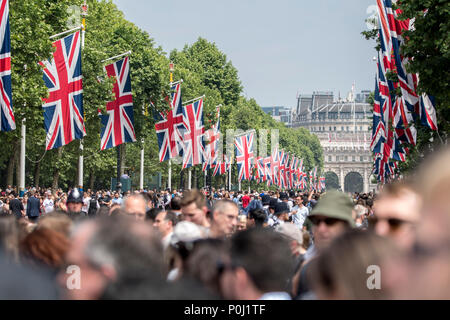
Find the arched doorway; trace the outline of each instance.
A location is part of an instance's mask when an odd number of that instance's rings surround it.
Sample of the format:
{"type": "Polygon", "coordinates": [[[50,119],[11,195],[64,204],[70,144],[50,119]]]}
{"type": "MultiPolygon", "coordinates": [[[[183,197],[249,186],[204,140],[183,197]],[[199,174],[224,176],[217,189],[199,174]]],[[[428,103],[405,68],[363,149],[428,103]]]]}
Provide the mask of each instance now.
{"type": "Polygon", "coordinates": [[[339,179],[336,173],[330,171],[325,173],[325,182],[327,190],[334,189],[340,189],[339,179]]]}
{"type": "Polygon", "coordinates": [[[345,176],[344,185],[345,192],[352,192],[350,193],[359,192],[363,192],[364,188],[363,177],[357,172],[350,172],[345,176]]]}

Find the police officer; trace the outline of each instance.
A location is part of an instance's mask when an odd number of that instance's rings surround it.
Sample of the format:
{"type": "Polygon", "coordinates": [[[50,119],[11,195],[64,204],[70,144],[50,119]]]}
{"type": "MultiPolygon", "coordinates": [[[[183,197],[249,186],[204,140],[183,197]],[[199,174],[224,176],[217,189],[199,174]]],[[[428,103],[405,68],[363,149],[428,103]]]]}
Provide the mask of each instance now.
{"type": "Polygon", "coordinates": [[[73,220],[75,220],[86,217],[86,213],[81,210],[82,209],[83,201],[82,193],[76,188],[74,188],[69,194],[68,196],[67,203],[68,216],[73,220]]]}

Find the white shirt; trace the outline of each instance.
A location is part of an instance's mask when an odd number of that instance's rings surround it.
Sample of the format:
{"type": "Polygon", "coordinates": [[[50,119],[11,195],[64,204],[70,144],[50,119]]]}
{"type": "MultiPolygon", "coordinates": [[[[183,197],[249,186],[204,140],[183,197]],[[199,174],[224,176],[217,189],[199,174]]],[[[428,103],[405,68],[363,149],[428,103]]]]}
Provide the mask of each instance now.
{"type": "Polygon", "coordinates": [[[88,212],[90,203],[91,197],[85,197],[87,198],[83,198],[83,203],[82,208],[81,210],[86,213],[88,212]]]}
{"type": "Polygon", "coordinates": [[[169,234],[162,238],[162,243],[164,250],[167,249],[170,244],[171,239],[173,232],[170,232],[169,234]]]}
{"type": "Polygon", "coordinates": [[[46,214],[51,212],[54,211],[54,203],[52,199],[49,199],[47,198],[43,201],[43,205],[45,209],[45,212],[46,214]]]}

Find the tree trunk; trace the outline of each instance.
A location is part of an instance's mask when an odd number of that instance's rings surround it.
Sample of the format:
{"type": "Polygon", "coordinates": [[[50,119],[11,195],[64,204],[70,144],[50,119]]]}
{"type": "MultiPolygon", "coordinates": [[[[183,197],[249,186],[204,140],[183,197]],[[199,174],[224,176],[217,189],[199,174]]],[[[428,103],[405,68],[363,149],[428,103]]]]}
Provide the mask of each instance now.
{"type": "Polygon", "coordinates": [[[121,144],[120,146],[121,150],[120,155],[120,175],[122,176],[124,174],[125,170],[126,163],[125,162],[126,148],[125,144],[121,144]]]}
{"type": "MultiPolygon", "coordinates": [[[[59,169],[57,164],[54,169],[52,186],[53,190],[58,189],[59,181],[59,169]]],[[[59,147],[61,148],[58,148],[57,161],[56,159],[55,163],[58,164],[60,159],[61,159],[63,150],[63,147],[59,147]]]]}
{"type": "MultiPolygon", "coordinates": [[[[34,177],[34,184],[37,189],[39,187],[40,173],[40,162],[38,162],[38,164],[37,162],[35,166],[34,177]]],[[[37,160],[39,160],[38,158],[37,160]]]]}
{"type": "Polygon", "coordinates": [[[193,176],[193,187],[198,189],[198,179],[196,167],[193,167],[192,171],[193,170],[192,174],[193,176]]]}
{"type": "Polygon", "coordinates": [[[89,187],[92,191],[94,188],[95,176],[91,170],[89,180],[89,187]]]}
{"type": "Polygon", "coordinates": [[[16,141],[13,146],[13,148],[10,159],[8,165],[7,170],[7,174],[6,185],[13,185],[14,173],[14,169],[16,162],[16,161],[18,154],[17,155],[18,148],[17,141],[16,141]]]}

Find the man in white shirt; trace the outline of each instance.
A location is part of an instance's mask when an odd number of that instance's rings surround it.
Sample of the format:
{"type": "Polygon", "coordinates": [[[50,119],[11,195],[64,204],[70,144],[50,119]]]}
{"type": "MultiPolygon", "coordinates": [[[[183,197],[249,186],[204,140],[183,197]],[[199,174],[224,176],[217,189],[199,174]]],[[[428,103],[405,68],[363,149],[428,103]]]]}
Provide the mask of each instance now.
{"type": "Polygon", "coordinates": [[[44,198],[43,204],[45,211],[46,215],[47,214],[54,211],[54,202],[52,198],[52,196],[50,192],[47,192],[47,196],[45,200],[44,198]]]}
{"type": "Polygon", "coordinates": [[[299,195],[295,199],[295,201],[296,205],[292,208],[291,214],[293,223],[301,230],[305,221],[307,216],[308,216],[309,212],[308,207],[304,206],[303,201],[304,201],[303,197],[299,195]]]}
{"type": "Polygon", "coordinates": [[[91,198],[88,194],[89,193],[84,192],[83,199],[83,203],[82,208],[81,210],[87,214],[89,210],[89,206],[91,198]]]}

